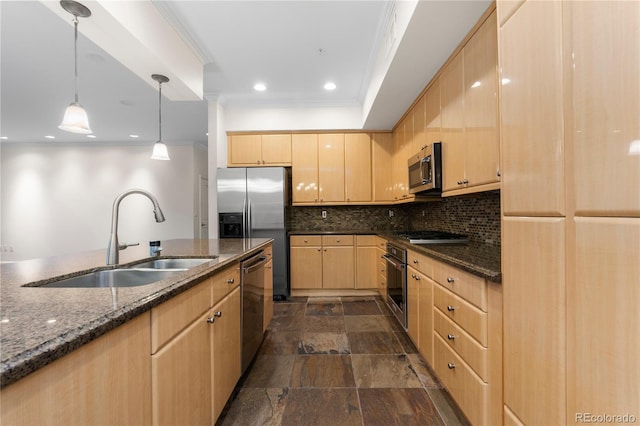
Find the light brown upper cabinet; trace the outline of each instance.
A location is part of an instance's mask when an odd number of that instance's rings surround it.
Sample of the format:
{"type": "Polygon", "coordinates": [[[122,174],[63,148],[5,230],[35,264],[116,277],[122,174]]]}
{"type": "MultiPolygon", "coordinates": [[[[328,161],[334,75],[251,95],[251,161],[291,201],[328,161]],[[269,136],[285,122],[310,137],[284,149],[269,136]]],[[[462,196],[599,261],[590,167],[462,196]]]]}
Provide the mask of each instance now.
{"type": "Polygon", "coordinates": [[[228,137],[228,166],[233,167],[290,166],[292,162],[292,153],[291,148],[292,134],[230,134],[228,137]]]}
{"type": "Polygon", "coordinates": [[[345,162],[344,166],[345,180],[345,200],[349,203],[355,203],[368,202],[372,201],[372,168],[371,145],[371,136],[367,133],[346,133],[344,136],[344,158],[345,162]]]}
{"type": "Polygon", "coordinates": [[[333,134],[318,134],[318,165],[319,187],[319,198],[321,203],[345,202],[345,165],[344,152],[345,148],[344,144],[345,140],[344,134],[339,133],[333,134]]]}
{"type": "Polygon", "coordinates": [[[376,202],[390,203],[394,201],[392,164],[393,158],[393,150],[394,146],[392,133],[372,133],[372,160],[373,182],[373,201],[376,202]]]}
{"type": "Polygon", "coordinates": [[[440,76],[442,141],[443,145],[443,192],[459,190],[453,194],[471,192],[464,188],[490,186],[478,189],[497,189],[499,185],[499,143],[497,123],[497,40],[496,13],[493,11],[461,50],[447,65],[440,76]]]}
{"type": "Polygon", "coordinates": [[[438,76],[437,78],[433,80],[430,86],[427,90],[424,96],[425,100],[425,144],[431,144],[442,140],[441,130],[440,93],[440,80],[438,76]]]}
{"type": "Polygon", "coordinates": [[[317,204],[319,200],[318,159],[318,134],[292,134],[292,200],[293,204],[317,204]]]}

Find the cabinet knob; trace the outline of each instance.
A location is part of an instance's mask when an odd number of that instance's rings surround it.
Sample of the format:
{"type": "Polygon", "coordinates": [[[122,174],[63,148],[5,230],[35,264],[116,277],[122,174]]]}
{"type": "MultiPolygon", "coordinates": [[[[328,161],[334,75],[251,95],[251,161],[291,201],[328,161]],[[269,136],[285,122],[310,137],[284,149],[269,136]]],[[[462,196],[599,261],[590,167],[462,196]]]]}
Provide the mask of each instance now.
{"type": "MultiPolygon", "coordinates": [[[[317,251],[321,251],[320,247],[319,249],[318,247],[317,251]]],[[[326,251],[326,250],[325,249],[325,251],[326,251]]]]}
{"type": "Polygon", "coordinates": [[[415,279],[416,277],[416,275],[414,274],[412,274],[412,278],[415,279]]]}
{"type": "Polygon", "coordinates": [[[220,318],[222,316],[222,312],[220,311],[215,311],[214,313],[214,317],[220,318]]]}
{"type": "Polygon", "coordinates": [[[306,239],[304,239],[304,243],[307,243],[309,241],[306,239]]]}
{"type": "Polygon", "coordinates": [[[417,258],[416,260],[415,258],[413,261],[414,264],[417,264],[418,262],[417,258]]]}
{"type": "Polygon", "coordinates": [[[340,239],[336,239],[336,242],[339,243],[340,243],[340,239]]]}
{"type": "Polygon", "coordinates": [[[326,252],[327,250],[325,247],[324,251],[326,252]]]}
{"type": "Polygon", "coordinates": [[[455,369],[456,365],[455,367],[455,364],[452,363],[448,363],[447,365],[449,369],[455,369]]]}
{"type": "Polygon", "coordinates": [[[415,278],[418,282],[420,280],[420,276],[418,275],[416,275],[415,278]]]}
{"type": "Polygon", "coordinates": [[[227,279],[227,284],[234,284],[235,280],[234,278],[227,279]]]}
{"type": "Polygon", "coordinates": [[[466,179],[463,179],[462,183],[464,184],[468,184],[470,182],[466,179]]]}
{"type": "Polygon", "coordinates": [[[447,306],[447,311],[452,312],[455,310],[455,307],[450,305],[447,306]]]}
{"type": "Polygon", "coordinates": [[[457,183],[458,185],[462,185],[463,181],[462,183],[462,180],[458,180],[457,183]]]}
{"type": "Polygon", "coordinates": [[[206,321],[207,321],[207,323],[211,324],[215,322],[215,318],[213,317],[208,317],[206,321]]]}
{"type": "Polygon", "coordinates": [[[448,334],[447,337],[448,340],[454,340],[455,338],[455,336],[451,334],[448,334]]]}
{"type": "Polygon", "coordinates": [[[499,169],[497,172],[497,177],[501,177],[501,173],[499,169]]]}
{"type": "Polygon", "coordinates": [[[452,283],[454,282],[454,278],[452,277],[447,277],[447,281],[448,283],[452,283]]]}

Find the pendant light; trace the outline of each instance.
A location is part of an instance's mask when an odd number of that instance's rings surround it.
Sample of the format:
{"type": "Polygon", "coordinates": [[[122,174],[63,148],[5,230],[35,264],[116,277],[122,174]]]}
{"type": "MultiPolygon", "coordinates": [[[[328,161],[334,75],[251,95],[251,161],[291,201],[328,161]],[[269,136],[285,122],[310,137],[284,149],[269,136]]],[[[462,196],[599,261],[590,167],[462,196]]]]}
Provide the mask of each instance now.
{"type": "Polygon", "coordinates": [[[75,66],[74,70],[75,82],[75,101],[70,104],[65,111],[62,122],[58,127],[62,130],[74,133],[88,134],[93,133],[89,126],[87,114],[83,107],[78,103],[78,83],[77,60],[77,46],[78,24],[78,17],[85,18],[91,16],[91,11],[85,6],[75,1],[69,0],[61,0],[61,7],[74,16],[74,60],[75,66]]]}
{"type": "Polygon", "coordinates": [[[170,160],[168,153],[167,147],[162,141],[162,116],[161,107],[162,91],[161,87],[162,83],[168,82],[170,80],[166,76],[157,74],[152,74],[152,79],[158,82],[159,86],[159,137],[158,141],[154,144],[153,151],[151,159],[158,160],[170,160]]]}

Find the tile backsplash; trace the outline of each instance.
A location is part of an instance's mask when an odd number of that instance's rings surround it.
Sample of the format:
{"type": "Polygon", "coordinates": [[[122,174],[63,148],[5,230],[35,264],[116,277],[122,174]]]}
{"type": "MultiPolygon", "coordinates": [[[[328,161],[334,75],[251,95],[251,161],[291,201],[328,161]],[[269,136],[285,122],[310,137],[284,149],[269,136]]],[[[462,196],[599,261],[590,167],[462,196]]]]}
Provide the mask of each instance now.
{"type": "Polygon", "coordinates": [[[444,198],[438,202],[416,203],[388,206],[352,206],[292,207],[288,208],[288,229],[295,231],[368,231],[437,230],[458,233],[468,235],[471,240],[500,246],[500,195],[499,190],[471,195],[444,198]],[[326,211],[326,218],[322,217],[322,211],[326,211]]]}

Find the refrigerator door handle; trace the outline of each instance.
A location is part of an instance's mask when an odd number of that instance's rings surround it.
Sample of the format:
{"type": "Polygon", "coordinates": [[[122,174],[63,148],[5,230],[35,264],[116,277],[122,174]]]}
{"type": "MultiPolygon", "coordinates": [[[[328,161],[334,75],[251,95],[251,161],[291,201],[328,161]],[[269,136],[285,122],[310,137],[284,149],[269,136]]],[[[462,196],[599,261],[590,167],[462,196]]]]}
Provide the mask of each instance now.
{"type": "Polygon", "coordinates": [[[247,200],[246,195],[243,200],[242,215],[242,237],[244,238],[246,237],[248,232],[247,219],[247,200]]]}
{"type": "Polygon", "coordinates": [[[251,200],[249,197],[248,201],[248,205],[247,212],[248,210],[247,227],[247,231],[245,234],[248,238],[252,238],[251,232],[252,224],[252,213],[251,200]]]}

